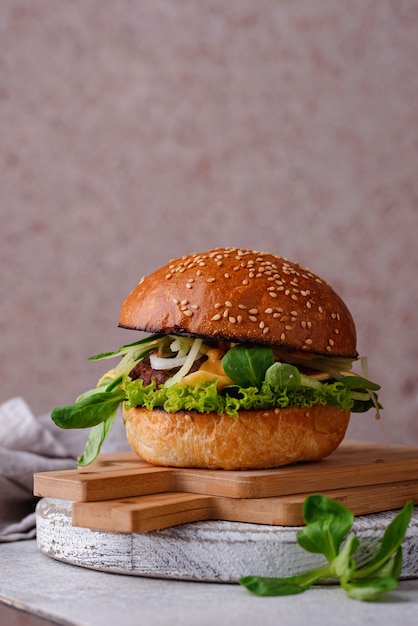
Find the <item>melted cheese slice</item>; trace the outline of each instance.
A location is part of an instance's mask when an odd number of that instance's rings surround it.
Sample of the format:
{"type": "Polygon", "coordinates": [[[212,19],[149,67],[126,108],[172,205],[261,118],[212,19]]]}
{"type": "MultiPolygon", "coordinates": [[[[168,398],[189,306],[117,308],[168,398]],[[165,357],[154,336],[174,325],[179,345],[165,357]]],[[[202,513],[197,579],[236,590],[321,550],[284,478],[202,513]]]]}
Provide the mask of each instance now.
{"type": "Polygon", "coordinates": [[[208,349],[207,355],[207,359],[201,366],[198,371],[194,372],[183,377],[179,384],[194,386],[201,382],[209,382],[217,380],[217,388],[218,392],[227,385],[233,385],[234,383],[225,373],[223,368],[221,359],[223,354],[218,348],[208,349]]]}

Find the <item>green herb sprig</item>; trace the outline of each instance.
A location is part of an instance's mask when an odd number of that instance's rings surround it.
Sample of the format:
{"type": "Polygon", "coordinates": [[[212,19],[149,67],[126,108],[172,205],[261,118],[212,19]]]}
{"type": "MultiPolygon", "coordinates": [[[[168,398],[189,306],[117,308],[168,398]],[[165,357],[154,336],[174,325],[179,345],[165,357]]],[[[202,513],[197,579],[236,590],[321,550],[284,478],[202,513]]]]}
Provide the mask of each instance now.
{"type": "Polygon", "coordinates": [[[365,601],[378,600],[383,593],[393,590],[397,587],[402,567],[402,543],[413,512],[413,500],[408,501],[387,527],[382,538],[380,546],[373,558],[363,567],[357,568],[354,555],[360,545],[360,540],[353,535],[347,536],[355,519],[353,513],[342,504],[323,495],[316,494],[306,497],[303,506],[303,514],[306,525],[297,535],[297,542],[305,551],[324,555],[328,563],[320,568],[298,575],[282,578],[274,578],[251,576],[240,578],[238,582],[254,594],[260,596],[280,596],[297,594],[307,590],[320,581],[326,579],[336,579],[350,598],[365,601]]]}

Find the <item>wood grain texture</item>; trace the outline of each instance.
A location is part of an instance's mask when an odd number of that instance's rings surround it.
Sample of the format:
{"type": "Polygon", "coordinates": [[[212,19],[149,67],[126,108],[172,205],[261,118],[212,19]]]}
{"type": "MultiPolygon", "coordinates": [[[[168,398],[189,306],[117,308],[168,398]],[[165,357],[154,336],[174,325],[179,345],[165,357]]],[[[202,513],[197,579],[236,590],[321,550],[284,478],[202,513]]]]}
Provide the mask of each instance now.
{"type": "MultiPolygon", "coordinates": [[[[295,526],[303,524],[302,505],[308,493],[274,497],[241,499],[193,494],[181,492],[171,492],[131,498],[110,500],[98,502],[81,502],[73,504],[72,515],[72,524],[76,526],[108,531],[133,533],[146,532],[197,521],[212,520],[222,520],[263,524],[275,526],[295,526]]],[[[409,499],[418,504],[418,481],[407,481],[402,483],[384,484],[326,491],[321,493],[342,503],[353,511],[355,516],[401,508],[409,499]]]]}
{"type": "MultiPolygon", "coordinates": [[[[300,527],[288,527],[226,521],[208,521],[189,523],[152,532],[134,533],[117,533],[73,526],[71,516],[72,502],[44,497],[37,505],[37,544],[43,555],[71,564],[106,572],[115,572],[124,574],[182,580],[191,580],[211,582],[236,582],[239,577],[251,574],[263,576],[291,576],[324,564],[321,555],[311,554],[301,549],[296,541],[296,534],[300,527]]],[[[359,566],[364,565],[375,553],[384,530],[397,512],[391,511],[356,517],[351,531],[361,539],[361,546],[355,556],[359,566]]],[[[403,545],[404,557],[401,578],[418,578],[418,508],[415,508],[403,545]]]]}
{"type": "Polygon", "coordinates": [[[248,470],[242,471],[204,470],[160,467],[149,465],[130,452],[103,455],[88,468],[34,474],[34,494],[43,497],[57,497],[68,500],[88,502],[131,497],[169,491],[177,491],[235,498],[262,498],[293,494],[391,483],[418,479],[418,448],[353,442],[344,442],[331,456],[321,461],[297,464],[270,470],[248,470]]]}

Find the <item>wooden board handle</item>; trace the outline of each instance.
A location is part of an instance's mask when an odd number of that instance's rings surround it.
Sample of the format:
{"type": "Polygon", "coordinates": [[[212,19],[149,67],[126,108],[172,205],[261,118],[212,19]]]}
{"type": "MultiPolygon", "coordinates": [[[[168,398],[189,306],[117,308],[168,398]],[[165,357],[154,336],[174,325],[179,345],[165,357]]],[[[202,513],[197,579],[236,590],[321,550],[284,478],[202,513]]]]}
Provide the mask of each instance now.
{"type": "MultiPolygon", "coordinates": [[[[235,499],[226,497],[208,496],[177,492],[171,492],[130,498],[88,503],[73,503],[72,521],[73,525],[101,530],[125,533],[147,532],[191,522],[210,520],[223,520],[280,526],[299,526],[303,524],[302,507],[307,494],[299,494],[266,498],[235,499]]],[[[418,481],[408,481],[389,485],[380,485],[325,491],[325,495],[342,503],[353,511],[356,516],[400,508],[410,499],[418,504],[418,481]]]]}

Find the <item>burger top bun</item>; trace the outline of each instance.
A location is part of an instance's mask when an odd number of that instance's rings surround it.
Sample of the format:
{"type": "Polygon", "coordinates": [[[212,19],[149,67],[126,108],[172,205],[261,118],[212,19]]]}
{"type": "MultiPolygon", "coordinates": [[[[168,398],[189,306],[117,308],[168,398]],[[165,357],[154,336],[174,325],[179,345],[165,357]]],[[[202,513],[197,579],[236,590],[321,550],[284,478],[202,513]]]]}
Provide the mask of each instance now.
{"type": "Polygon", "coordinates": [[[124,301],[121,309],[119,326],[153,333],[158,332],[240,342],[274,345],[287,349],[332,356],[356,357],[356,330],[351,314],[342,300],[324,280],[298,264],[272,254],[230,247],[213,249],[203,253],[193,253],[172,261],[141,280],[124,301]]]}

